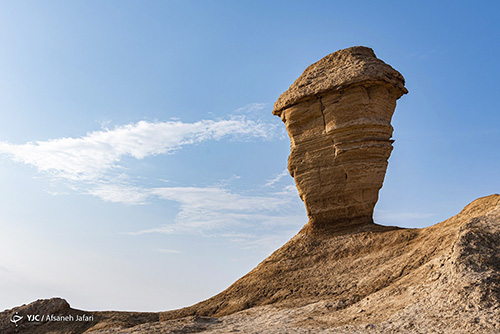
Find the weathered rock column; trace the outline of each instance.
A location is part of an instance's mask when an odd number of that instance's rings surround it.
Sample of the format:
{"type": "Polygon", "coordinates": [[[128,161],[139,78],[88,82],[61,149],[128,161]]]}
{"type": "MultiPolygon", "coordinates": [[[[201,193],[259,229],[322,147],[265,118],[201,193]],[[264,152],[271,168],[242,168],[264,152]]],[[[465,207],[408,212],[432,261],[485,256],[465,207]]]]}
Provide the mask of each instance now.
{"type": "Polygon", "coordinates": [[[289,172],[294,179],[301,198],[305,204],[309,218],[309,225],[314,228],[373,222],[372,216],[374,207],[378,199],[378,193],[383,183],[388,162],[392,149],[392,132],[391,119],[396,106],[396,100],[407,93],[402,75],[377,57],[371,48],[357,46],[334,52],[308,67],[300,77],[279,98],[274,106],[273,114],[280,116],[286,126],[291,142],[291,151],[288,163],[289,172]]]}

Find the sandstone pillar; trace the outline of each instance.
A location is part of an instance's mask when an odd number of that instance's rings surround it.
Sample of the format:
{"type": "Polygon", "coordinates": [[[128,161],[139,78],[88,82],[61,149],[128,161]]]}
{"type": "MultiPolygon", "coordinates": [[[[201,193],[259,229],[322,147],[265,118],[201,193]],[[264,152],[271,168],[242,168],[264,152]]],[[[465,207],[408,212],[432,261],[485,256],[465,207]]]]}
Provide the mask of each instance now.
{"type": "Polygon", "coordinates": [[[317,228],[373,222],[372,215],[384,179],[389,157],[392,150],[392,132],[391,119],[396,106],[396,100],[407,93],[402,75],[377,57],[371,48],[357,46],[335,52],[308,67],[300,77],[279,98],[274,106],[273,114],[280,116],[286,126],[291,143],[291,151],[288,162],[288,170],[294,179],[300,195],[306,206],[310,227],[317,228]]]}

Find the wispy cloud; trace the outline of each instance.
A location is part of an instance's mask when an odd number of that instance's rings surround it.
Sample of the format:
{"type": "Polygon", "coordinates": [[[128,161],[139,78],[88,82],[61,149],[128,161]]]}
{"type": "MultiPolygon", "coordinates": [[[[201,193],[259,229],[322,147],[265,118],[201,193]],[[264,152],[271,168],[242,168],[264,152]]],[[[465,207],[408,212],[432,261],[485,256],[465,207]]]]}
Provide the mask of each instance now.
{"type": "MultiPolygon", "coordinates": [[[[146,204],[159,199],[174,203],[178,206],[178,213],[163,225],[155,228],[127,233],[135,235],[154,233],[202,233],[206,235],[239,235],[230,239],[246,240],[247,244],[259,236],[285,229],[293,229],[303,225],[305,218],[303,206],[293,185],[283,186],[281,191],[264,191],[251,195],[230,191],[227,186],[240,177],[236,175],[207,187],[184,186],[166,187],[165,179],[159,180],[157,186],[150,184],[146,185],[128,175],[127,165],[131,158],[139,160],[147,157],[174,153],[187,145],[199,144],[207,141],[224,139],[241,140],[274,138],[279,132],[274,125],[250,117],[250,113],[265,108],[265,104],[251,104],[236,111],[237,116],[233,115],[221,120],[203,120],[192,123],[185,123],[177,119],[161,122],[142,121],[91,132],[81,137],[70,137],[16,144],[0,141],[0,155],[7,155],[15,161],[33,166],[41,175],[47,175],[54,181],[60,181],[71,190],[97,197],[105,201],[133,205],[146,204]]],[[[285,170],[267,182],[266,186],[276,188],[277,183],[289,172],[285,170]]],[[[165,249],[158,252],[175,253],[165,249]]]]}
{"type": "Polygon", "coordinates": [[[288,175],[289,175],[289,173],[287,169],[284,169],[281,173],[277,175],[272,179],[269,180],[265,185],[265,187],[271,187],[275,185],[277,183],[284,177],[288,175]]]}
{"type": "Polygon", "coordinates": [[[374,213],[374,218],[376,222],[383,224],[392,224],[401,225],[402,222],[416,221],[420,220],[420,221],[434,217],[435,215],[431,213],[413,212],[396,212],[388,210],[376,209],[374,213]]]}
{"type": "Polygon", "coordinates": [[[151,195],[149,189],[137,186],[129,185],[125,183],[98,183],[86,190],[87,194],[95,196],[107,202],[121,203],[125,204],[134,205],[145,204],[147,200],[151,195]]]}
{"type": "MultiPolygon", "coordinates": [[[[156,196],[162,199],[177,202],[179,206],[179,212],[173,222],[156,228],[128,233],[133,235],[153,233],[162,233],[166,234],[179,233],[202,233],[215,230],[222,230],[229,227],[234,228],[277,226],[299,226],[304,223],[304,215],[301,210],[297,195],[290,192],[283,192],[257,196],[247,196],[233,193],[223,188],[173,187],[169,188],[153,188],[140,191],[147,196],[156,196]]],[[[221,232],[221,235],[234,235],[234,233],[221,232]]],[[[237,233],[239,238],[248,234],[237,233]]]]}
{"type": "Polygon", "coordinates": [[[283,245],[286,242],[298,232],[296,229],[290,229],[286,230],[282,230],[278,233],[270,234],[251,239],[244,240],[242,243],[243,248],[249,250],[259,249],[260,250],[269,253],[275,250],[277,246],[283,245]]]}
{"type": "Polygon", "coordinates": [[[265,103],[250,103],[243,107],[236,109],[234,113],[237,114],[248,114],[254,112],[260,111],[264,109],[269,105],[265,103]]]}
{"type": "Polygon", "coordinates": [[[162,249],[159,249],[155,250],[159,253],[168,254],[178,254],[182,253],[182,252],[178,250],[170,249],[160,248],[162,249]]]}
{"type": "Polygon", "coordinates": [[[38,171],[47,173],[54,177],[74,181],[97,181],[110,178],[109,172],[123,173],[124,166],[119,163],[126,157],[132,157],[136,159],[142,159],[146,157],[172,153],[184,146],[195,144],[210,140],[219,140],[226,137],[238,139],[259,138],[267,139],[273,136],[274,125],[251,119],[244,116],[234,116],[224,120],[203,120],[193,123],[184,123],[180,121],[156,122],[142,121],[113,128],[87,133],[84,137],[74,138],[61,138],[44,141],[36,141],[23,144],[13,144],[6,142],[0,142],[0,154],[9,155],[13,160],[34,166],[38,171]]]}

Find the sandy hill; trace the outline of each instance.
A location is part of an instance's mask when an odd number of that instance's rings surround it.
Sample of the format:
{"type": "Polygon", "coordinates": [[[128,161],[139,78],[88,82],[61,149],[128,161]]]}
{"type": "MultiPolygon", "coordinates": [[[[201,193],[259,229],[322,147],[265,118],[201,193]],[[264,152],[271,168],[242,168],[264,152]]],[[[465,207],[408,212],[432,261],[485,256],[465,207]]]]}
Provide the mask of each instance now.
{"type": "Polygon", "coordinates": [[[20,324],[21,333],[226,333],[239,331],[245,333],[309,333],[359,333],[390,332],[427,333],[496,333],[500,332],[500,237],[500,195],[492,195],[474,201],[463,209],[459,214],[443,222],[424,229],[404,229],[367,224],[315,234],[305,229],[247,274],[223,292],[203,302],[184,309],[160,313],[88,312],[71,309],[65,301],[58,299],[40,301],[3,312],[0,316],[0,333],[15,333],[15,328],[9,319],[16,311],[22,314],[36,311],[51,314],[95,314],[95,320],[89,323],[60,323],[20,324]]]}

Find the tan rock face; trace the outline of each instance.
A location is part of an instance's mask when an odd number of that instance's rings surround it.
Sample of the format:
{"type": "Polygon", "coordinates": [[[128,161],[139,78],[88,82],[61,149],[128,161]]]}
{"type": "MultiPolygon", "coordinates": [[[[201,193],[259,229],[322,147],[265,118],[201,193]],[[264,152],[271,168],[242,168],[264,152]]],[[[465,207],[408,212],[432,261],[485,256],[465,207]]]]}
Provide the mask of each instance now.
{"type": "Polygon", "coordinates": [[[384,62],[378,59],[370,48],[362,47],[353,47],[332,53],[316,63],[309,66],[288,90],[281,95],[275,104],[273,114],[280,116],[286,126],[291,142],[291,152],[288,163],[289,172],[294,178],[301,198],[305,203],[311,228],[319,227],[372,222],[373,210],[378,198],[378,193],[383,183],[387,166],[387,162],[392,150],[392,132],[391,119],[396,106],[396,100],[407,93],[402,75],[384,62]]]}

